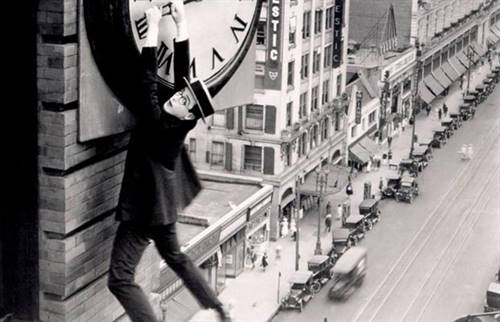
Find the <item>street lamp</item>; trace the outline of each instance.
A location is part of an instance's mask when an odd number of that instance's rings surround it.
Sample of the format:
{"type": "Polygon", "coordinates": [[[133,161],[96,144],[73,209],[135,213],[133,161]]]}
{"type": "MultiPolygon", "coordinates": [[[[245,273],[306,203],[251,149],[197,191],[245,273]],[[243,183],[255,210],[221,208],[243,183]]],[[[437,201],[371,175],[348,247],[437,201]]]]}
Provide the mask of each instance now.
{"type": "Polygon", "coordinates": [[[411,118],[413,121],[412,129],[411,144],[409,158],[412,159],[414,150],[415,140],[416,117],[417,104],[419,104],[418,95],[419,80],[418,77],[421,67],[422,63],[420,59],[421,55],[421,51],[418,39],[415,41],[416,53],[416,64],[414,80],[415,82],[415,91],[413,97],[413,103],[412,114],[411,118]]]}
{"type": "Polygon", "coordinates": [[[328,182],[328,176],[329,172],[328,168],[321,168],[321,166],[318,168],[316,168],[316,191],[318,195],[318,211],[317,234],[317,240],[315,250],[313,254],[318,255],[322,254],[320,234],[321,234],[321,210],[322,208],[321,203],[323,196],[326,191],[328,182]]]}

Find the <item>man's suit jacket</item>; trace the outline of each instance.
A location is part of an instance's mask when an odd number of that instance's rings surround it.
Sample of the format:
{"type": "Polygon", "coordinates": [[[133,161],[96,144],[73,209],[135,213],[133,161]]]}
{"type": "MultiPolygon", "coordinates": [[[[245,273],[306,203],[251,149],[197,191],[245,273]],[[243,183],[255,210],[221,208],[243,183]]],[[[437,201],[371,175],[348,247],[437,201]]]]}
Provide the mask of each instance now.
{"type": "MultiPolygon", "coordinates": [[[[181,120],[165,112],[162,107],[164,102],[159,99],[157,87],[157,57],[156,48],[146,47],[141,52],[142,71],[141,105],[135,112],[137,120],[137,125],[132,134],[126,161],[124,175],[117,212],[117,220],[134,221],[140,224],[151,225],[165,225],[177,221],[177,211],[187,206],[201,190],[201,185],[193,166],[184,147],[184,141],[187,134],[196,124],[196,120],[190,121],[181,120]]],[[[189,78],[189,43],[188,40],[174,44],[174,61],[175,89],[179,90],[186,86],[182,77],[189,78]]]]}

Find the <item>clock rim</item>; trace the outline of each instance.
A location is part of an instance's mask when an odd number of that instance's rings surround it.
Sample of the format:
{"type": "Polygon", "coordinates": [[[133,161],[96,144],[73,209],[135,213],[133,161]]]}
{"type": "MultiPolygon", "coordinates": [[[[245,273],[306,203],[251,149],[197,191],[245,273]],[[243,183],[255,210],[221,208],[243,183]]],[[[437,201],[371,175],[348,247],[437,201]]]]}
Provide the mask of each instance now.
{"type": "MultiPolygon", "coordinates": [[[[139,103],[135,94],[140,85],[139,80],[140,52],[133,33],[129,10],[129,0],[83,0],[82,9],[90,48],[98,69],[107,85],[120,102],[128,108],[133,110],[139,103]],[[120,50],[120,55],[112,55],[111,52],[120,50]],[[127,72],[122,72],[125,67],[127,72]]],[[[256,4],[252,20],[249,24],[249,30],[240,47],[227,64],[216,73],[205,80],[212,96],[216,95],[235,73],[248,53],[255,35],[262,7],[262,0],[255,0],[256,4]]],[[[158,76],[160,99],[165,100],[174,93],[173,85],[158,76]]]]}

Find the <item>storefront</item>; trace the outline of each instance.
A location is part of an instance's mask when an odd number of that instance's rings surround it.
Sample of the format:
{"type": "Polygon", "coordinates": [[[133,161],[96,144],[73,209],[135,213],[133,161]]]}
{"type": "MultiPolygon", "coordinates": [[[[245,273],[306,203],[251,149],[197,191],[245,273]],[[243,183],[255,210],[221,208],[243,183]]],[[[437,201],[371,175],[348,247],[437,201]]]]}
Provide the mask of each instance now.
{"type": "Polygon", "coordinates": [[[220,275],[224,275],[227,277],[231,277],[233,278],[240,274],[244,270],[245,250],[245,229],[242,229],[235,234],[221,245],[222,258],[223,256],[224,271],[219,266],[220,275]]]}
{"type": "Polygon", "coordinates": [[[248,210],[247,216],[246,235],[246,239],[248,242],[248,247],[252,246],[258,252],[263,252],[265,249],[269,240],[270,222],[270,214],[272,201],[272,197],[268,196],[248,210]]]}

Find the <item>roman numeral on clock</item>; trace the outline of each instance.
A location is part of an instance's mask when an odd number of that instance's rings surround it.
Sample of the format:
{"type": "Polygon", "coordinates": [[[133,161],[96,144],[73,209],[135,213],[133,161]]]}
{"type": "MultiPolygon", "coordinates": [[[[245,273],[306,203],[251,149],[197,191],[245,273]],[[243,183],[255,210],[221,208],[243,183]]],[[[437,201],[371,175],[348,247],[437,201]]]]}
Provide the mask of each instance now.
{"type": "Polygon", "coordinates": [[[224,61],[225,60],[218,52],[214,47],[212,50],[212,69],[215,69],[215,59],[217,59],[220,63],[224,61]]]}
{"type": "Polygon", "coordinates": [[[165,69],[165,73],[167,76],[170,75],[172,65],[173,51],[170,51],[167,45],[166,45],[162,40],[157,52],[157,56],[158,68],[160,68],[166,65],[165,69]]]}
{"type": "Polygon", "coordinates": [[[137,29],[137,33],[138,33],[140,39],[144,39],[148,30],[148,26],[145,14],[143,17],[137,20],[135,20],[135,24],[137,29]]]}
{"type": "Polygon", "coordinates": [[[192,78],[196,78],[197,77],[196,70],[196,58],[193,58],[190,65],[191,76],[192,78]]]}
{"type": "Polygon", "coordinates": [[[236,42],[237,43],[239,43],[240,39],[238,37],[237,32],[244,32],[245,28],[246,30],[247,22],[243,21],[236,13],[233,20],[233,22],[237,22],[235,23],[237,24],[230,27],[236,42]]]}

